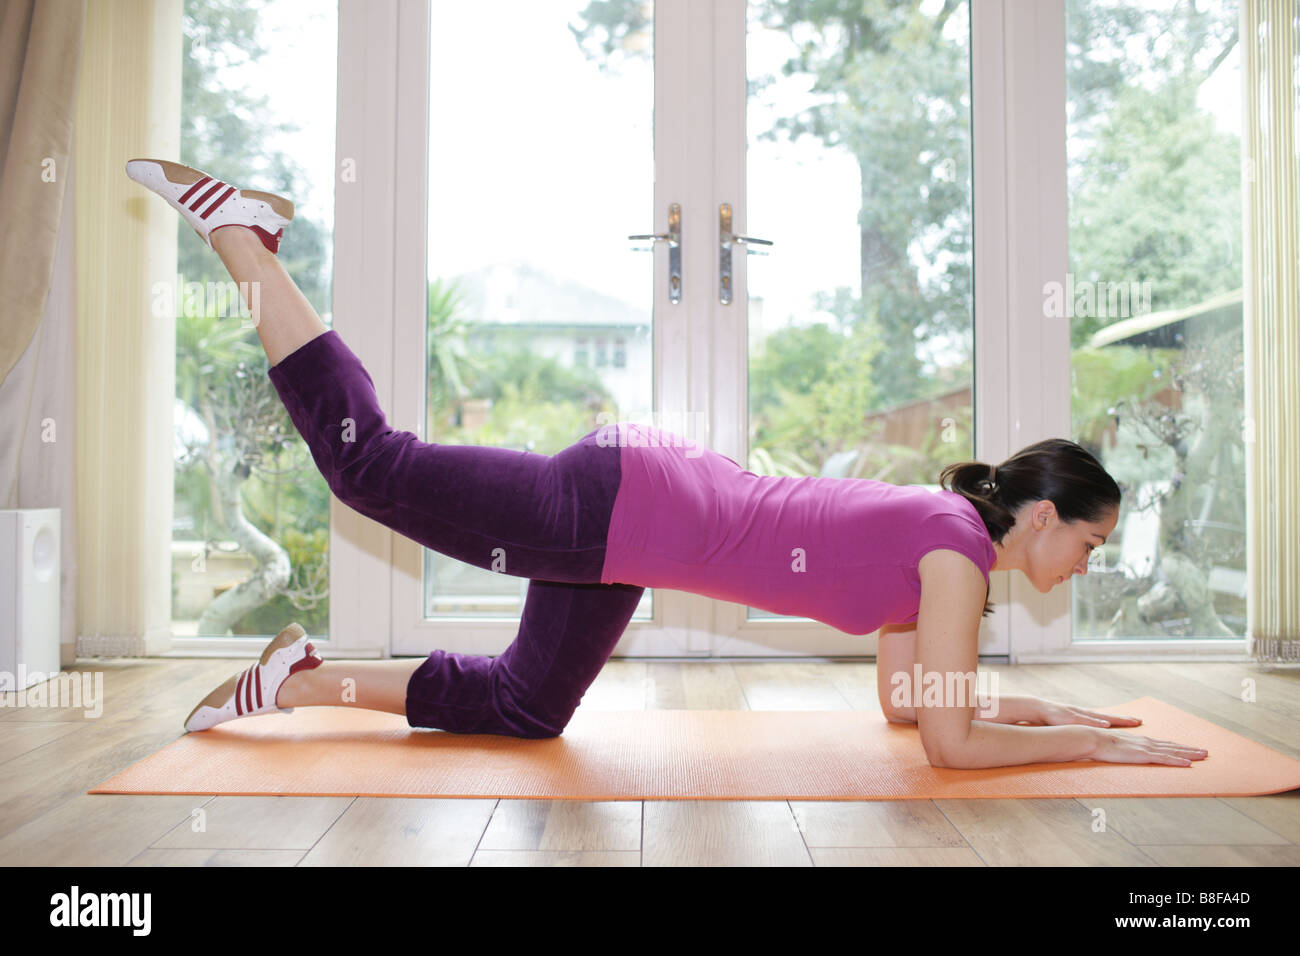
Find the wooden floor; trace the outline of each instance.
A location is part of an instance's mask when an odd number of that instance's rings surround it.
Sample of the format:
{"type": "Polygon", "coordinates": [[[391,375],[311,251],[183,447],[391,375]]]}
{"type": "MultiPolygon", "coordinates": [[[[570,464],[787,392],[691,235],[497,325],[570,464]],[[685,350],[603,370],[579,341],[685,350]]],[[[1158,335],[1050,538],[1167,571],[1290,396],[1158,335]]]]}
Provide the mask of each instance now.
{"type": "MultiPolygon", "coordinates": [[[[0,708],[0,865],[236,865],[663,866],[667,865],[888,866],[1300,866],[1300,791],[1269,797],[815,802],[576,802],[572,801],[87,795],[86,790],[175,740],[192,705],[247,660],[84,661],[77,671],[103,671],[106,706],[102,717],[86,718],[80,709],[0,708]],[[1104,829],[1095,827],[1097,807],[1104,810],[1104,829]]],[[[1300,759],[1300,674],[1242,663],[998,665],[999,690],[1099,708],[1150,695],[1300,759]],[[1255,701],[1242,702],[1243,679],[1254,679],[1255,701]]],[[[583,708],[611,710],[641,709],[878,710],[872,663],[665,663],[613,660],[587,694],[583,708]]]]}

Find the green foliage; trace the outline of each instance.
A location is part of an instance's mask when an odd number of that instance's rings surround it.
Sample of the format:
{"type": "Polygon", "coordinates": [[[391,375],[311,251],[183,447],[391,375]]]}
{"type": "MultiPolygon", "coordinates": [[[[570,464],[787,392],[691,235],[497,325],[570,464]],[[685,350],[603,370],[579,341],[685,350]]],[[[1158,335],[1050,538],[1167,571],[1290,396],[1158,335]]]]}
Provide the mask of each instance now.
{"type": "Polygon", "coordinates": [[[444,428],[442,440],[521,448],[552,455],[597,426],[601,412],[615,413],[614,401],[594,368],[569,368],[554,360],[542,358],[513,340],[517,337],[504,332],[495,339],[493,352],[479,357],[474,369],[466,377],[466,393],[492,402],[488,421],[471,435],[458,429],[444,428]]]}
{"type": "MultiPolygon", "coordinates": [[[[258,25],[268,0],[185,0],[183,11],[181,161],[241,187],[272,192],[301,200],[301,184],[309,180],[300,165],[291,156],[267,147],[273,133],[298,130],[301,125],[276,119],[265,94],[256,94],[243,87],[227,85],[237,66],[271,55],[261,43],[258,25]]],[[[315,309],[323,315],[330,313],[330,227],[304,216],[299,208],[290,227],[286,227],[278,258],[315,309]]],[[[229,279],[218,258],[196,236],[189,224],[179,219],[178,269],[187,280],[229,279]]]]}
{"type": "Polygon", "coordinates": [[[576,438],[595,427],[599,412],[614,410],[613,400],[595,368],[570,368],[552,359],[541,359],[530,347],[533,330],[494,329],[488,351],[471,349],[470,338],[476,326],[465,317],[464,295],[458,281],[440,278],[430,281],[428,299],[428,377],[426,430],[432,442],[479,444],[526,449],[549,455],[573,443],[576,438]],[[492,403],[487,422],[471,430],[458,425],[458,406],[468,397],[492,403]]]}
{"type": "MultiPolygon", "coordinates": [[[[328,544],[329,491],[268,381],[266,360],[255,331],[234,317],[236,302],[188,314],[177,302],[177,396],[204,421],[211,439],[247,475],[241,486],[242,507],[248,520],[289,551],[295,576],[319,563],[328,544]],[[241,421],[222,421],[223,410],[241,409],[241,421]]],[[[294,158],[266,146],[274,134],[299,128],[276,120],[266,97],[229,82],[239,65],[271,55],[262,44],[258,25],[267,0],[185,0],[183,17],[181,161],[244,187],[280,193],[292,199],[308,178],[294,158]]],[[[304,216],[300,205],[291,226],[286,228],[278,258],[318,313],[330,312],[329,226],[304,216]]],[[[210,474],[192,458],[178,464],[176,475],[176,514],[191,516],[197,536],[222,537],[210,474]]],[[[328,627],[328,601],[302,611],[283,594],[239,621],[238,633],[274,634],[292,619],[320,634],[328,627]]],[[[179,219],[178,269],[184,281],[231,281],[217,257],[197,240],[188,224],[179,219]]]]}
{"type": "Polygon", "coordinates": [[[1103,430],[1117,423],[1116,398],[1123,396],[1134,402],[1144,402],[1157,392],[1170,386],[1169,379],[1165,371],[1177,356],[1176,350],[1159,350],[1119,345],[1112,345],[1102,349],[1077,348],[1072,351],[1071,364],[1072,408],[1072,431],[1076,441],[1088,447],[1101,447],[1103,430]]]}
{"type": "Polygon", "coordinates": [[[456,403],[470,393],[463,379],[462,369],[478,368],[482,363],[469,353],[467,342],[469,326],[463,315],[464,299],[457,281],[437,278],[429,281],[427,305],[427,360],[428,379],[426,395],[426,428],[430,440],[442,440],[448,416],[454,414],[456,403]]]}
{"type": "Polygon", "coordinates": [[[609,397],[596,369],[588,367],[568,367],[552,359],[541,358],[515,340],[521,338],[526,342],[526,333],[516,336],[503,332],[496,337],[493,353],[480,359],[480,364],[469,379],[474,396],[498,401],[504,398],[510,388],[517,387],[522,393],[544,401],[549,400],[574,403],[598,410],[609,397]]]}
{"type": "MultiPolygon", "coordinates": [[[[1189,306],[1242,286],[1240,150],[1239,137],[1216,132],[1212,117],[1195,109],[1196,89],[1189,81],[1170,82],[1155,91],[1130,86],[1120,91],[1087,163],[1076,170],[1071,213],[1071,269],[1078,279],[1098,282],[1151,283],[1151,311],[1161,311],[1189,306]]],[[[1071,328],[1076,348],[1114,318],[1080,317],[1071,328]]]]}
{"type": "MultiPolygon", "coordinates": [[[[784,458],[757,459],[755,463],[765,468],[788,469],[797,459],[807,463],[824,461],[834,453],[859,446],[868,436],[864,432],[863,411],[878,401],[870,370],[882,347],[877,334],[867,325],[839,333],[823,323],[804,327],[789,327],[777,330],[758,347],[752,359],[749,384],[750,400],[751,448],[782,449],[784,458]]],[[[803,474],[816,474],[819,469],[815,466],[803,474]]]]}
{"type": "MultiPolygon", "coordinates": [[[[560,451],[597,426],[596,418],[588,406],[577,402],[558,399],[549,393],[539,391],[533,383],[527,383],[522,387],[512,382],[505,384],[502,397],[493,404],[488,421],[474,433],[474,443],[501,447],[522,449],[543,454],[553,454],[560,451]]],[[[612,404],[601,410],[613,411],[612,404]]]]}
{"type": "Polygon", "coordinates": [[[824,323],[805,326],[788,326],[773,331],[757,348],[751,360],[749,383],[749,400],[752,414],[768,413],[781,402],[781,394],[807,394],[815,383],[825,377],[828,368],[843,344],[843,336],[824,323]]]}
{"type": "MultiPolygon", "coordinates": [[[[1187,306],[1242,286],[1240,138],[1215,130],[1213,118],[1197,105],[1198,92],[1238,43],[1236,4],[1219,0],[1148,9],[1129,0],[1079,0],[1067,4],[1067,79],[1072,110],[1069,120],[1070,162],[1070,268],[1078,281],[1151,284],[1151,310],[1162,311],[1187,306]]],[[[1114,317],[1084,316],[1072,323],[1072,345],[1081,349],[1096,330],[1113,322],[1114,317]]]]}
{"type": "Polygon", "coordinates": [[[1198,85],[1220,66],[1238,41],[1237,0],[1181,0],[1161,5],[1136,3],[1132,0],[1070,0],[1066,4],[1066,63],[1071,110],[1069,133],[1075,161],[1084,161],[1094,146],[1098,128],[1106,123],[1123,91],[1136,85],[1151,90],[1173,79],[1198,85]]]}
{"type": "Polygon", "coordinates": [[[296,437],[284,446],[268,449],[267,455],[243,486],[244,513],[250,521],[292,553],[287,544],[290,535],[324,533],[328,531],[330,491],[304,443],[296,437]]]}
{"type": "Polygon", "coordinates": [[[329,634],[328,603],[324,602],[309,610],[298,609],[285,595],[280,594],[242,617],[238,624],[231,628],[231,633],[237,635],[274,635],[290,623],[295,621],[302,625],[308,634],[320,638],[329,634]]]}
{"type": "MultiPolygon", "coordinates": [[[[763,138],[811,136],[854,155],[861,173],[860,237],[861,300],[835,312],[843,322],[876,326],[882,345],[869,372],[878,394],[893,403],[920,397],[926,388],[917,341],[950,335],[969,336],[971,307],[970,230],[970,153],[968,44],[962,30],[945,30],[953,16],[965,17],[965,4],[948,3],[930,15],[920,5],[881,0],[772,0],[755,8],[763,26],[790,34],[799,50],[782,68],[783,75],[809,75],[816,104],[802,112],[779,119],[763,138]],[[932,266],[935,274],[922,278],[919,262],[932,266]]],[[[877,409],[868,405],[858,409],[864,414],[877,409]]]]}
{"type": "MultiPolygon", "coordinates": [[[[329,626],[329,605],[327,600],[320,601],[313,606],[298,607],[289,596],[281,594],[243,617],[232,631],[239,634],[274,634],[293,621],[300,623],[309,634],[316,636],[327,635],[329,626]]],[[[327,568],[329,536],[328,527],[319,526],[305,533],[292,527],[286,528],[278,540],[288,553],[292,567],[297,571],[301,569],[313,569],[323,565],[327,568]]]]}
{"type": "Polygon", "coordinates": [[[225,374],[226,370],[239,362],[257,361],[263,354],[253,330],[243,328],[239,320],[231,316],[222,317],[220,309],[190,315],[178,309],[176,320],[176,379],[177,396],[193,408],[198,409],[204,388],[225,374]]]}

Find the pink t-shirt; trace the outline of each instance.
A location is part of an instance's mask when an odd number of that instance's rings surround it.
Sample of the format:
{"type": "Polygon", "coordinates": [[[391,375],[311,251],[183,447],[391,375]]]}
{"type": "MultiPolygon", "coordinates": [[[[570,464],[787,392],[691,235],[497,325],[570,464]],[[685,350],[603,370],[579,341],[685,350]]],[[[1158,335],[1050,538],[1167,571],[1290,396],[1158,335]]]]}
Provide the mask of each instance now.
{"type": "Polygon", "coordinates": [[[997,554],[975,507],[960,494],[863,479],[755,475],[728,458],[678,434],[641,424],[622,422],[602,428],[597,442],[620,445],[621,479],[611,517],[601,582],[683,590],[787,615],[811,618],[853,635],[871,634],[885,624],[915,622],[922,591],[916,565],[926,552],[940,548],[956,550],[970,558],[987,578],[997,554]]]}

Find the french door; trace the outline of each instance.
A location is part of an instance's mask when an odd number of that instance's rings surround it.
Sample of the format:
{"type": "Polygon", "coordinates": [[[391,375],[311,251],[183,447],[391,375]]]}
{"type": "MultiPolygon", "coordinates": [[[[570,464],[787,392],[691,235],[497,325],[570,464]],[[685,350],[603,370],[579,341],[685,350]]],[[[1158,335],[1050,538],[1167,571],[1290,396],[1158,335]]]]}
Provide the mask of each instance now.
{"type": "MultiPolygon", "coordinates": [[[[1068,281],[1067,66],[1066,2],[762,3],[758,0],[636,0],[509,5],[510,19],[473,21],[478,5],[340,0],[334,325],[365,361],[393,424],[430,438],[556,451],[602,423],[598,416],[657,420],[762,473],[835,475],[921,485],[935,480],[937,465],[970,457],[996,462],[1044,436],[1072,436],[1072,326],[1047,306],[1047,291],[1068,281]],[[667,234],[677,224],[677,244],[627,237],[667,234]]],[[[525,582],[501,574],[475,579],[331,501],[330,650],[349,657],[423,653],[435,647],[495,653],[514,637],[525,582]]],[[[672,656],[874,654],[876,640],[685,593],[649,591],[618,652],[672,656]]],[[[992,575],[993,616],[981,622],[980,653],[1033,662],[1094,653],[1073,638],[1072,586],[1040,595],[1015,571],[992,575]]],[[[1167,641],[1104,641],[1104,655],[1175,653],[1167,641]]]]}
{"type": "MultiPolygon", "coordinates": [[[[650,421],[702,443],[762,474],[817,475],[922,484],[935,479],[935,463],[974,455],[970,15],[965,3],[922,5],[901,19],[876,21],[890,36],[857,36],[855,19],[782,21],[790,7],[742,0],[665,0],[608,5],[558,0],[514,8],[528,23],[493,24],[490,5],[401,4],[398,25],[356,22],[356,29],[393,29],[397,44],[392,113],[366,118],[376,128],[361,149],[393,150],[395,235],[421,239],[356,251],[362,258],[392,250],[394,312],[428,319],[394,323],[392,348],[366,356],[394,422],[434,442],[497,445],[553,453],[610,420],[650,421]]],[[[424,654],[434,649],[497,654],[515,637],[527,580],[460,565],[402,538],[357,526],[334,566],[382,589],[381,566],[391,566],[390,605],[378,614],[342,603],[338,612],[354,626],[392,632],[392,654],[424,654]]],[[[847,635],[823,624],[675,591],[649,590],[616,653],[674,657],[874,654],[876,637],[847,635]]],[[[363,188],[339,195],[341,224],[348,205],[361,218],[364,192],[385,187],[358,179],[363,188]]],[[[357,93],[382,103],[383,89],[357,93]]]]}

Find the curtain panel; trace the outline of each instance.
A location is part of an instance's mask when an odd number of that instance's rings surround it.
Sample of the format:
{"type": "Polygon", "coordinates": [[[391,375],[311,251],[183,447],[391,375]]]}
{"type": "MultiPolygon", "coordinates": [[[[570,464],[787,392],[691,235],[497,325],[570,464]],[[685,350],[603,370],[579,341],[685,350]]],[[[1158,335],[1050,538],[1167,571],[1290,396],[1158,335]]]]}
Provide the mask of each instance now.
{"type": "Polygon", "coordinates": [[[74,235],[71,153],[74,147],[74,119],[86,15],[86,0],[0,0],[0,221],[5,235],[0,247],[0,286],[5,300],[0,312],[0,509],[60,508],[60,666],[74,663],[77,629],[76,413],[74,235]]]}
{"type": "Polygon", "coordinates": [[[1259,661],[1300,661],[1300,446],[1295,425],[1300,418],[1300,318],[1300,156],[1297,149],[1297,85],[1300,81],[1300,9],[1294,0],[1242,0],[1241,15],[1245,94],[1245,284],[1245,340],[1248,375],[1246,421],[1248,516],[1251,529],[1249,623],[1252,653],[1259,661]]]}

